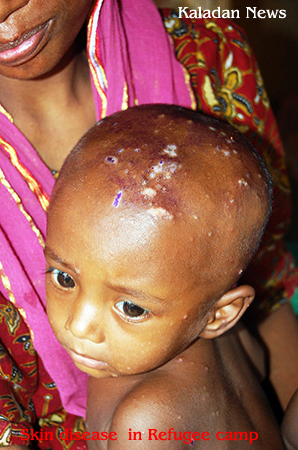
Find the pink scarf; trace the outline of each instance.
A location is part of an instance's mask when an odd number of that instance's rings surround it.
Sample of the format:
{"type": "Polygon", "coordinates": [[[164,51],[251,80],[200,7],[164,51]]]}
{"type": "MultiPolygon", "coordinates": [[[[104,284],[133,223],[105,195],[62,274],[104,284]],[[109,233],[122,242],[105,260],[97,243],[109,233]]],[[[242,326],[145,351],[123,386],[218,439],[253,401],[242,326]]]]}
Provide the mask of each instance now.
{"type": "MultiPolygon", "coordinates": [[[[45,308],[44,269],[43,245],[46,229],[46,210],[54,182],[52,174],[39,157],[35,150],[13,123],[12,119],[4,109],[0,107],[0,277],[0,292],[16,306],[28,325],[35,348],[41,357],[46,368],[58,387],[63,405],[67,411],[81,416],[85,416],[86,402],[87,376],[76,368],[67,354],[57,341],[50,328],[45,308]]],[[[103,0],[98,0],[89,22],[88,35],[88,51],[96,112],[98,119],[135,104],[152,103],[173,103],[188,107],[195,107],[187,75],[175,58],[173,49],[158,12],[150,0],[139,2],[135,0],[103,0]]]]}

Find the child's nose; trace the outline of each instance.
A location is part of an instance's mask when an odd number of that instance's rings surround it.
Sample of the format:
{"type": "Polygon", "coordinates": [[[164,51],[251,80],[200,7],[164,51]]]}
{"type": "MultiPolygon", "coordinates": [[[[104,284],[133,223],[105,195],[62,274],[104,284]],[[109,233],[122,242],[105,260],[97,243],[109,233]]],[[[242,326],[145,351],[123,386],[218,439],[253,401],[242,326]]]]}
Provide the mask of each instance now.
{"type": "Polygon", "coordinates": [[[0,5],[0,22],[2,22],[11,14],[15,11],[27,4],[29,0],[1,0],[0,5]]]}
{"type": "Polygon", "coordinates": [[[105,338],[103,327],[104,321],[100,309],[92,301],[87,301],[84,299],[76,302],[66,323],[65,328],[71,332],[76,338],[82,339],[86,339],[98,344],[104,342],[105,338]]]}

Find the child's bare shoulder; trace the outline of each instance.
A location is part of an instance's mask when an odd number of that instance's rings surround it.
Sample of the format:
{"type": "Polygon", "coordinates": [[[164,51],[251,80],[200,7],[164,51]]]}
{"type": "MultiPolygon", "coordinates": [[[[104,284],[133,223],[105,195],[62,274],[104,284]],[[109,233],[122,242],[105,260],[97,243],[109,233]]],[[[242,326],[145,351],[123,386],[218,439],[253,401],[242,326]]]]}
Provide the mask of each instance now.
{"type": "MultiPolygon", "coordinates": [[[[101,402],[102,394],[99,398],[97,408],[88,405],[87,423],[90,433],[98,428],[99,423],[104,421],[108,423],[107,432],[117,432],[117,441],[107,441],[107,447],[97,445],[97,448],[120,449],[132,449],[136,448],[149,449],[169,448],[177,450],[185,448],[186,443],[191,444],[191,433],[196,432],[196,440],[201,432],[207,432],[207,424],[200,426],[200,416],[206,417],[206,401],[208,394],[206,386],[200,384],[200,365],[182,356],[176,358],[161,368],[148,373],[134,380],[129,385],[129,380],[113,379],[106,386],[114,385],[115,401],[109,417],[103,418],[101,410],[108,411],[101,402]]],[[[205,440],[204,449],[208,449],[207,440],[205,440]]],[[[198,443],[191,448],[200,448],[198,443]]],[[[203,436],[207,438],[207,433],[203,436]]]]}
{"type": "MultiPolygon", "coordinates": [[[[109,440],[104,443],[95,442],[94,449],[127,450],[138,448],[151,450],[166,449],[179,450],[190,444],[192,449],[224,449],[238,445],[233,441],[241,439],[241,449],[250,448],[253,442],[255,450],[279,450],[283,448],[277,426],[267,409],[266,403],[262,403],[262,393],[258,389],[257,383],[253,383],[254,387],[251,391],[251,380],[247,371],[244,377],[237,373],[237,382],[227,374],[221,356],[221,352],[216,350],[212,342],[207,342],[203,345],[208,351],[197,352],[196,345],[160,368],[135,378],[127,377],[107,381],[104,390],[109,392],[107,404],[103,402],[103,391],[98,396],[97,405],[89,410],[88,425],[89,431],[98,430],[100,424],[106,423],[105,431],[117,433],[117,440],[109,440]],[[106,415],[107,405],[110,409],[109,416],[106,415]],[[225,435],[231,431],[232,423],[233,435],[225,435]],[[243,391],[239,392],[239,386],[243,386],[243,391]]],[[[97,399],[89,393],[89,399],[97,399]]],[[[96,396],[96,384],[93,389],[96,396]]],[[[237,370],[233,366],[233,373],[237,370]]]]}
{"type": "MultiPolygon", "coordinates": [[[[206,416],[206,407],[203,392],[207,395],[206,391],[202,388],[198,390],[198,382],[195,387],[191,381],[196,370],[189,367],[188,376],[186,371],[178,369],[176,373],[172,373],[166,370],[159,370],[150,374],[129,392],[116,408],[114,412],[110,429],[117,431],[118,441],[122,441],[121,448],[134,449],[142,443],[142,448],[147,449],[171,448],[179,450],[185,448],[185,444],[192,444],[191,434],[195,431],[198,439],[200,431],[206,431],[206,426],[200,427],[200,416],[206,416]]],[[[192,448],[200,448],[198,445],[192,448]]],[[[209,448],[205,444],[204,448],[209,448]]]]}

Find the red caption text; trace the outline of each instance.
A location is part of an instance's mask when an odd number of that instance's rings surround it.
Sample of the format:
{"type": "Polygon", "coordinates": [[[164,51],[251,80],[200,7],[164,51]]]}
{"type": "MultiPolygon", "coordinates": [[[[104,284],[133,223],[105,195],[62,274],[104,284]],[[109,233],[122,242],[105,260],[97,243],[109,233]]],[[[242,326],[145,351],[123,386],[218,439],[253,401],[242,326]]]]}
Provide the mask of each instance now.
{"type": "MultiPolygon", "coordinates": [[[[134,431],[130,428],[128,431],[128,440],[173,441],[181,441],[185,444],[193,445],[195,441],[209,441],[211,436],[209,432],[205,431],[201,432],[181,431],[175,431],[173,427],[166,431],[160,431],[156,429],[149,429],[145,432],[138,431],[134,431]]],[[[70,430],[63,431],[60,435],[60,440],[112,440],[114,441],[118,439],[116,432],[82,432],[70,430]]],[[[258,433],[253,431],[241,431],[237,432],[233,431],[218,431],[215,436],[218,441],[247,441],[251,444],[258,439],[258,433]]],[[[21,435],[21,439],[26,440],[53,440],[53,432],[44,431],[43,429],[37,432],[30,430],[23,429],[21,435]]]]}

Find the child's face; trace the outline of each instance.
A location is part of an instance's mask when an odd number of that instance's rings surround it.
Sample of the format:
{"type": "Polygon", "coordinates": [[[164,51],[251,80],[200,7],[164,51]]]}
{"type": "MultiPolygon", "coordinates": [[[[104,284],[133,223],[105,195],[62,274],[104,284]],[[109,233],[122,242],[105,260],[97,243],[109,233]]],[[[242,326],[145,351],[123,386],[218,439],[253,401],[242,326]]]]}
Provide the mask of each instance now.
{"type": "Polygon", "coordinates": [[[158,367],[181,352],[198,336],[206,321],[206,313],[203,304],[210,294],[210,283],[197,283],[198,273],[204,270],[204,250],[200,254],[201,259],[193,258],[194,230],[171,220],[153,217],[146,211],[136,206],[119,210],[106,203],[95,209],[95,204],[77,193],[75,200],[66,195],[56,202],[49,217],[47,244],[45,252],[47,263],[46,287],[47,293],[47,310],[51,325],[59,341],[69,353],[75,363],[82,371],[99,378],[142,373],[158,367]]]}

